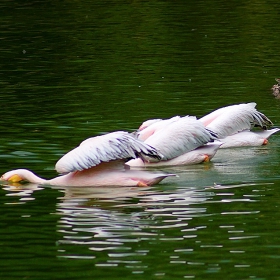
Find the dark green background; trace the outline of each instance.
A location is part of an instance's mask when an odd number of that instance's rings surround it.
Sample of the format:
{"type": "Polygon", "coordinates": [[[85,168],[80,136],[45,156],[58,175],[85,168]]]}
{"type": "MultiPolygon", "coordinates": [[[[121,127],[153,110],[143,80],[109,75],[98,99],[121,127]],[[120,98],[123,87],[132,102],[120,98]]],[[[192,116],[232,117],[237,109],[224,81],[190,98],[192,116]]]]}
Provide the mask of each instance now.
{"type": "MultiPolygon", "coordinates": [[[[257,107],[279,127],[279,101],[272,96],[270,89],[279,75],[279,19],[280,3],[273,1],[122,1],[2,1],[0,5],[1,14],[0,47],[0,100],[1,104],[0,173],[17,168],[27,168],[46,178],[55,177],[54,164],[62,155],[88,137],[115,130],[133,131],[146,119],[187,114],[201,116],[219,107],[234,103],[257,102],[257,107]]],[[[210,164],[173,168],[165,171],[177,173],[180,177],[169,179],[150,189],[61,189],[28,185],[24,189],[4,185],[0,191],[0,244],[1,252],[0,273],[1,279],[232,279],[277,279],[279,275],[279,178],[279,135],[273,135],[269,145],[264,147],[235,149],[220,151],[210,164]]]]}

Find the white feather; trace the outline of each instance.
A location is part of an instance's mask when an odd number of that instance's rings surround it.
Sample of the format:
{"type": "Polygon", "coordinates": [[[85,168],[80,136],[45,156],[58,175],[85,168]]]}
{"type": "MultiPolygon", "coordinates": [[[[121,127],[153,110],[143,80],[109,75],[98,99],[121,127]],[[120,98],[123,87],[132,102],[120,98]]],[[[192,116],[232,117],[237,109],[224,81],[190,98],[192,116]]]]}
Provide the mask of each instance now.
{"type": "Polygon", "coordinates": [[[159,159],[163,156],[154,148],[137,139],[130,133],[121,131],[117,131],[104,135],[90,138],[83,141],[80,145],[63,156],[56,164],[56,170],[60,173],[66,173],[76,171],[81,171],[85,169],[88,169],[101,163],[102,162],[108,162],[114,160],[128,159],[132,158],[150,156],[159,159]]]}
{"type": "Polygon", "coordinates": [[[273,125],[271,121],[263,114],[255,109],[256,103],[252,102],[252,103],[233,105],[221,108],[201,118],[200,117],[200,121],[208,128],[217,134],[220,139],[237,133],[246,130],[250,130],[255,126],[259,126],[265,129],[273,125]]]}
{"type": "Polygon", "coordinates": [[[159,167],[160,166],[167,166],[186,165],[197,164],[202,162],[205,161],[205,156],[208,156],[209,159],[212,159],[223,142],[216,142],[207,144],[199,147],[191,151],[169,160],[164,160],[154,163],[150,163],[152,162],[146,163],[141,160],[142,159],[136,158],[138,159],[133,159],[126,163],[128,165],[131,167],[155,166],[159,167]]]}
{"type": "Polygon", "coordinates": [[[178,116],[174,116],[174,117],[167,119],[154,119],[148,120],[142,123],[143,124],[139,127],[139,131],[137,133],[137,138],[142,140],[144,141],[152,135],[157,132],[163,129],[170,124],[175,122],[177,121],[182,117],[178,116]]]}
{"type": "Polygon", "coordinates": [[[220,140],[223,144],[222,143],[221,148],[226,148],[250,146],[259,146],[263,145],[267,143],[267,139],[273,134],[279,132],[280,130],[279,128],[274,128],[274,129],[258,131],[243,131],[239,133],[225,137],[224,139],[220,139],[220,140]]]}
{"type": "Polygon", "coordinates": [[[140,132],[140,137],[144,138],[146,143],[154,147],[161,152],[164,156],[164,160],[169,160],[193,150],[213,140],[213,137],[203,124],[194,117],[187,116],[183,117],[176,116],[170,119],[163,120],[152,124],[140,132]]]}

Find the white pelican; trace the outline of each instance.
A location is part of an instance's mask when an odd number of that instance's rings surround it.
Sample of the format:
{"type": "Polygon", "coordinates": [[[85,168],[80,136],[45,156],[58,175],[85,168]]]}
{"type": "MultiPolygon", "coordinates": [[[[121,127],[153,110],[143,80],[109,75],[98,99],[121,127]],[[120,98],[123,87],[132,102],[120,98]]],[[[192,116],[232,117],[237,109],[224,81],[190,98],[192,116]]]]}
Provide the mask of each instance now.
{"type": "Polygon", "coordinates": [[[165,166],[186,165],[197,164],[210,161],[214,156],[219,148],[222,144],[222,142],[215,141],[214,143],[209,143],[205,145],[199,147],[191,151],[169,160],[162,160],[158,162],[144,162],[142,159],[138,158],[130,160],[127,164],[132,167],[135,166],[135,167],[146,166],[165,166]]]}
{"type": "Polygon", "coordinates": [[[246,130],[226,137],[223,139],[219,139],[222,143],[221,148],[225,148],[251,146],[259,146],[268,144],[268,138],[273,134],[279,131],[280,131],[280,128],[274,128],[269,130],[251,131],[246,130]]]}
{"type": "MultiPolygon", "coordinates": [[[[140,127],[137,133],[137,137],[158,150],[164,155],[163,159],[159,162],[153,163],[151,160],[147,165],[161,166],[162,165],[172,165],[191,164],[200,163],[204,161],[209,161],[215,154],[220,144],[204,147],[204,145],[216,139],[215,135],[209,130],[205,128],[203,124],[194,117],[187,116],[183,117],[176,116],[169,119],[157,119],[145,121],[140,127]],[[203,145],[204,149],[195,150],[203,145]],[[189,155],[188,153],[192,151],[189,155]]],[[[127,165],[134,166],[142,166],[147,164],[140,159],[128,161],[127,165]]]]}
{"type": "Polygon", "coordinates": [[[264,145],[268,143],[268,138],[273,134],[280,130],[277,128],[267,130],[274,124],[262,113],[256,110],[256,103],[253,102],[251,103],[232,105],[218,109],[203,117],[199,119],[207,128],[216,133],[220,141],[224,143],[221,146],[221,148],[225,148],[243,146],[257,146],[264,145]],[[253,127],[258,127],[262,129],[261,131],[252,131],[253,127]]]}
{"type": "Polygon", "coordinates": [[[49,180],[43,179],[39,177],[30,171],[25,169],[19,169],[10,171],[1,176],[1,180],[9,181],[14,183],[25,180],[32,183],[53,185],[66,186],[149,186],[157,183],[169,176],[174,176],[174,174],[154,173],[143,171],[130,170],[125,167],[125,161],[131,158],[141,157],[145,162],[150,159],[159,160],[162,156],[156,149],[148,145],[137,139],[132,135],[127,132],[118,131],[99,136],[90,138],[84,141],[77,147],[66,154],[56,163],[56,168],[57,172],[65,174],[49,180]]]}

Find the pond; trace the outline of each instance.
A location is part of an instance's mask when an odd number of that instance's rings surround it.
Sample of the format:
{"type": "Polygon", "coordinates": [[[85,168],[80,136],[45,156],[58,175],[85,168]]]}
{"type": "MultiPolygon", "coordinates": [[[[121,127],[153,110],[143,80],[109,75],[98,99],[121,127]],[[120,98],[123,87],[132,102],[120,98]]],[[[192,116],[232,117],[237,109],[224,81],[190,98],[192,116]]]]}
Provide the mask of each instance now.
{"type": "MultiPolygon", "coordinates": [[[[86,138],[115,130],[134,131],[145,120],[153,118],[167,118],[177,115],[192,115],[200,117],[220,107],[232,104],[256,102],[257,108],[271,119],[276,126],[280,126],[279,112],[280,102],[272,96],[271,88],[279,74],[278,66],[279,44],[279,3],[274,1],[212,1],[210,5],[204,1],[73,1],[6,1],[1,1],[2,25],[0,40],[1,107],[0,174],[15,168],[28,168],[44,178],[55,177],[54,165],[59,158],[86,138]]],[[[0,275],[3,279],[149,279],[277,279],[280,274],[279,194],[280,182],[279,162],[280,134],[274,134],[266,146],[219,150],[211,162],[192,166],[166,167],[159,170],[177,174],[152,187],[134,188],[74,188],[52,187],[32,184],[14,185],[1,182],[0,194],[1,222],[0,236],[1,250],[0,275]]]]}

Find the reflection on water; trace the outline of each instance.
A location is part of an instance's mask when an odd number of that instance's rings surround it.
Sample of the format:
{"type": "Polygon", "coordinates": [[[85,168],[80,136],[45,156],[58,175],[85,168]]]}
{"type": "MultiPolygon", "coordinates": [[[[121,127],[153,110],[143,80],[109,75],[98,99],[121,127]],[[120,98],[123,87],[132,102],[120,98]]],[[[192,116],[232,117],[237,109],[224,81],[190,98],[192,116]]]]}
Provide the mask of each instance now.
{"type": "MultiPolygon", "coordinates": [[[[106,267],[123,269],[124,273],[141,274],[145,273],[152,269],[154,276],[171,276],[170,271],[176,268],[174,275],[188,278],[210,273],[219,273],[223,275],[224,268],[238,274],[241,267],[246,274],[256,275],[256,262],[252,257],[257,246],[259,251],[266,252],[265,245],[271,243],[265,239],[269,236],[269,231],[261,229],[258,224],[263,222],[265,213],[261,202],[269,191],[276,188],[273,183],[260,184],[254,183],[224,185],[220,184],[214,184],[202,187],[184,187],[179,185],[167,183],[156,187],[140,188],[53,188],[62,195],[58,198],[55,212],[49,214],[58,218],[56,228],[56,256],[60,259],[76,259],[91,260],[96,269],[106,267]]],[[[46,188],[30,184],[23,186],[4,186],[8,198],[17,196],[18,202],[27,204],[31,203],[31,198],[38,192],[45,192],[46,188]]],[[[263,257],[257,256],[258,261],[263,257]]]]}
{"type": "Polygon", "coordinates": [[[263,232],[251,230],[247,224],[252,220],[256,220],[261,216],[259,206],[254,207],[260,198],[259,189],[267,186],[254,184],[241,184],[237,185],[215,185],[202,188],[181,188],[171,191],[164,191],[152,188],[140,190],[136,188],[119,190],[114,200],[115,193],[110,189],[101,194],[100,190],[92,190],[87,200],[81,191],[76,199],[71,189],[71,196],[65,189],[65,195],[57,205],[57,212],[61,217],[58,222],[58,230],[60,234],[58,256],[65,258],[94,258],[95,267],[124,267],[133,273],[144,273],[160,258],[158,269],[153,269],[154,275],[168,275],[171,269],[179,265],[183,265],[175,274],[187,277],[194,277],[197,272],[192,272],[192,267],[200,266],[200,270],[206,273],[220,272],[227,261],[236,269],[250,269],[256,265],[252,261],[248,244],[253,244],[259,240],[263,232]],[[238,189],[243,189],[238,195],[238,189]]]}
{"type": "MultiPolygon", "coordinates": [[[[238,176],[238,181],[253,181],[264,176],[262,176],[264,169],[261,168],[268,168],[266,161],[270,159],[270,154],[272,151],[272,149],[264,147],[251,147],[248,149],[244,148],[228,149],[220,149],[213,160],[214,164],[214,168],[217,172],[217,174],[221,174],[224,176],[230,176],[234,175],[238,176]]],[[[275,163],[269,163],[272,165],[275,163]]]]}

